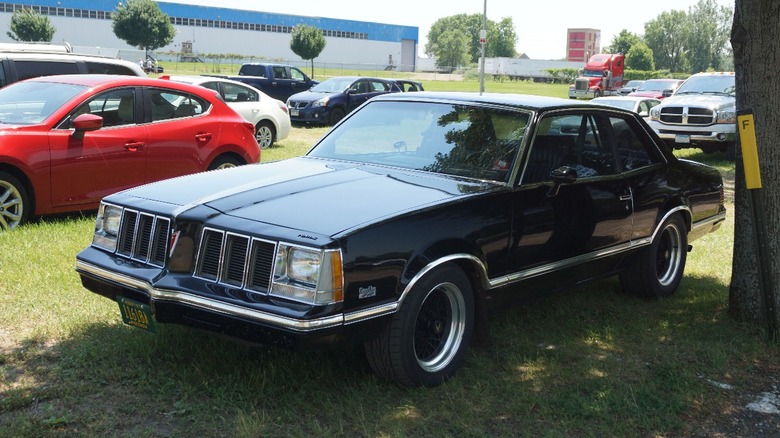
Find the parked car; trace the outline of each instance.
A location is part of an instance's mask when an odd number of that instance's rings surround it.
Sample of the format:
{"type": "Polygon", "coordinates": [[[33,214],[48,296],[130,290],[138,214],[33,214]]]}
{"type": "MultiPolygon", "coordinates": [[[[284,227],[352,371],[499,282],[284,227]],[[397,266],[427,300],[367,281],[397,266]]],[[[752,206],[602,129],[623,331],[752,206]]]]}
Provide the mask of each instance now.
{"type": "Polygon", "coordinates": [[[641,84],[636,90],[628,94],[629,96],[652,97],[661,100],[672,95],[684,80],[672,79],[650,79],[641,84]]]}
{"type": "Polygon", "coordinates": [[[265,93],[274,98],[285,102],[293,94],[307,90],[319,82],[308,77],[304,72],[297,68],[286,64],[270,63],[255,63],[246,63],[241,66],[237,76],[218,76],[225,78],[245,83],[265,93]]]}
{"type": "Polygon", "coordinates": [[[644,84],[644,80],[630,80],[621,88],[618,91],[620,95],[627,95],[632,92],[636,90],[643,82],[644,84]]]}
{"type": "Polygon", "coordinates": [[[206,170],[257,162],[260,154],[251,123],[244,120],[224,103],[215,92],[201,87],[144,77],[105,75],[62,75],[35,78],[9,85],[0,91],[0,229],[10,229],[22,224],[32,216],[97,208],[101,198],[115,192],[149,182],[206,170]]]}
{"type": "Polygon", "coordinates": [[[651,111],[649,124],[668,146],[675,149],[690,148],[700,148],[704,153],[724,152],[729,159],[734,159],[737,139],[737,118],[735,84],[735,72],[705,72],[692,75],[679,87],[674,96],[665,100],[651,111]]]}
{"type": "Polygon", "coordinates": [[[126,323],[152,331],[161,323],[182,324],[241,339],[292,348],[325,347],[345,343],[363,343],[369,363],[376,374],[405,386],[436,385],[451,377],[462,363],[475,331],[487,327],[491,309],[512,300],[564,289],[583,282],[618,274],[625,292],[646,297],[670,296],[679,288],[691,243],[724,223],[723,182],[717,169],[675,157],[635,112],[561,99],[515,95],[419,92],[387,94],[373,98],[331,130],[303,157],[162,181],[111,195],[101,202],[92,243],[77,255],[76,268],[86,289],[117,301],[126,323]],[[627,134],[625,142],[613,142],[616,130],[627,134]]]}
{"type": "Polygon", "coordinates": [[[649,117],[650,109],[662,102],[658,99],[649,97],[635,96],[609,96],[605,97],[595,98],[589,101],[591,103],[617,107],[629,110],[638,113],[641,117],[645,118],[649,117]]]}
{"type": "Polygon", "coordinates": [[[35,77],[66,74],[110,74],[136,76],[147,76],[142,68],[136,63],[119,59],[100,56],[73,53],[71,47],[66,44],[6,43],[0,43],[0,88],[15,82],[35,77]]]}
{"type": "Polygon", "coordinates": [[[227,79],[208,76],[166,76],[160,78],[198,85],[217,91],[226,103],[248,121],[252,122],[255,127],[255,137],[261,149],[271,147],[275,142],[287,138],[290,132],[291,124],[286,103],[273,98],[255,88],[240,82],[227,79]]]}
{"type": "Polygon", "coordinates": [[[347,114],[369,99],[382,94],[400,92],[400,87],[392,80],[364,77],[345,76],[331,78],[316,85],[307,91],[292,95],[287,101],[291,122],[334,125],[347,114]]]}

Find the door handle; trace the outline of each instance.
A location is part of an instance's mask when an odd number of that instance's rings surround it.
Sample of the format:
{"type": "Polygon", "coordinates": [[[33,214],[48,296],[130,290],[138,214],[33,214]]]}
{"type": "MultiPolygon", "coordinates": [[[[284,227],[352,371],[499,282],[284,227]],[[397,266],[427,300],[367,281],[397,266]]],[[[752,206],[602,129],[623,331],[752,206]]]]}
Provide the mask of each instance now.
{"type": "Polygon", "coordinates": [[[137,151],[144,146],[144,142],[128,142],[124,144],[124,148],[129,151],[131,152],[135,152],[137,151]]]}
{"type": "Polygon", "coordinates": [[[625,195],[620,195],[619,199],[621,200],[619,201],[628,201],[632,200],[632,195],[630,194],[623,194],[625,195]]]}
{"type": "Polygon", "coordinates": [[[213,134],[211,133],[201,133],[195,135],[196,140],[201,143],[205,143],[209,141],[213,136],[213,134]]]}

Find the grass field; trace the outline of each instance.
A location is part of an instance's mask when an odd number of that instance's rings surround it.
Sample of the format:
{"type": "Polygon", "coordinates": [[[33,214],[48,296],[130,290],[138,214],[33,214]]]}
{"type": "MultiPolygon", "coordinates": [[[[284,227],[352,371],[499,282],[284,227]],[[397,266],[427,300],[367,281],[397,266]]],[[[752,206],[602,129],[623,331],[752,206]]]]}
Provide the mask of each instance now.
{"type": "MultiPolygon", "coordinates": [[[[156,336],[122,324],[116,303],[83,290],[74,269],[75,254],[90,243],[94,221],[93,214],[48,217],[0,236],[0,437],[85,436],[153,437],[364,436],[531,436],[535,437],[606,436],[711,436],[712,424],[728,421],[735,408],[735,395],[759,390],[765,371],[778,371],[780,352],[764,345],[759,329],[733,321],[727,314],[733,232],[733,196],[730,192],[728,222],[717,232],[695,242],[679,292],[668,300],[646,301],[621,294],[616,279],[609,279],[491,315],[492,348],[474,349],[456,378],[437,388],[405,390],[377,379],[370,371],[359,347],[320,352],[295,352],[240,344],[181,327],[163,325],[156,336]]],[[[290,137],[263,153],[262,162],[303,154],[328,129],[296,127],[290,137]]],[[[716,166],[733,185],[734,167],[721,156],[689,153],[684,155],[716,166]]],[[[522,83],[512,83],[515,92],[541,92],[522,83]]],[[[448,88],[448,83],[424,83],[428,89],[448,88]]],[[[547,88],[546,94],[557,94],[557,88],[547,88]]]]}

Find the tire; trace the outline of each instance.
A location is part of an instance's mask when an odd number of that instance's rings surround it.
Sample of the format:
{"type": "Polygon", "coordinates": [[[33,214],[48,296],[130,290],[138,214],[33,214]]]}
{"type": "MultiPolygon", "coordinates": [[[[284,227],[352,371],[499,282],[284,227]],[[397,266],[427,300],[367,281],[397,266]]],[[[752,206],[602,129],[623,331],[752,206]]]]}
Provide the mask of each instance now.
{"type": "Polygon", "coordinates": [[[681,214],[674,214],[663,223],[650,246],[644,249],[628,270],[620,274],[621,285],[624,292],[646,298],[658,298],[670,296],[676,292],[682,278],[687,258],[687,229],[681,214]]]}
{"type": "Polygon", "coordinates": [[[209,165],[208,170],[226,169],[227,168],[236,167],[242,165],[243,163],[236,159],[232,157],[222,155],[224,156],[219,156],[209,165]]]}
{"type": "Polygon", "coordinates": [[[471,284],[463,271],[454,265],[445,264],[426,275],[415,285],[378,338],[365,344],[365,350],[368,361],[375,373],[381,377],[406,387],[433,386],[440,384],[453,376],[464,360],[474,329],[474,299],[471,284]]]}
{"type": "Polygon", "coordinates": [[[260,121],[256,126],[255,137],[260,148],[262,149],[266,149],[270,147],[274,144],[275,140],[275,131],[273,127],[269,122],[265,121],[260,121]]]}
{"type": "Polygon", "coordinates": [[[337,107],[332,109],[329,116],[328,123],[332,126],[339,122],[340,120],[344,118],[345,114],[345,111],[341,108],[337,107]]]}
{"type": "Polygon", "coordinates": [[[23,184],[15,177],[9,173],[5,172],[0,172],[0,231],[7,231],[25,223],[29,218],[31,209],[31,205],[27,190],[23,184]]]}
{"type": "Polygon", "coordinates": [[[597,90],[594,91],[594,98],[598,98],[602,96],[602,95],[601,91],[597,89],[597,90]]]}

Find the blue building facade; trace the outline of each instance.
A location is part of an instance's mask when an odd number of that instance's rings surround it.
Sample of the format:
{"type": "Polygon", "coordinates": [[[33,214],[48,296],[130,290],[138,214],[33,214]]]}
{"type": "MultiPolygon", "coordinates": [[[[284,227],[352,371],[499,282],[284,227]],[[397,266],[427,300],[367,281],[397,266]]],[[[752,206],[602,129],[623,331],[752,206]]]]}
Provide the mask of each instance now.
{"type": "MultiPolygon", "coordinates": [[[[289,49],[290,33],[293,27],[300,24],[312,26],[322,30],[328,44],[317,59],[317,63],[372,68],[387,66],[401,70],[414,70],[420,31],[417,27],[319,17],[312,17],[158,1],[159,8],[169,16],[176,31],[176,37],[171,45],[158,49],[162,52],[192,52],[196,56],[200,54],[236,54],[251,58],[282,60],[301,60],[289,49]]],[[[29,8],[49,17],[56,31],[53,42],[67,42],[76,47],[101,46],[105,48],[129,49],[128,45],[113,34],[111,16],[116,9],[118,0],[17,0],[13,2],[0,2],[0,26],[8,27],[13,10],[29,8]]]]}

